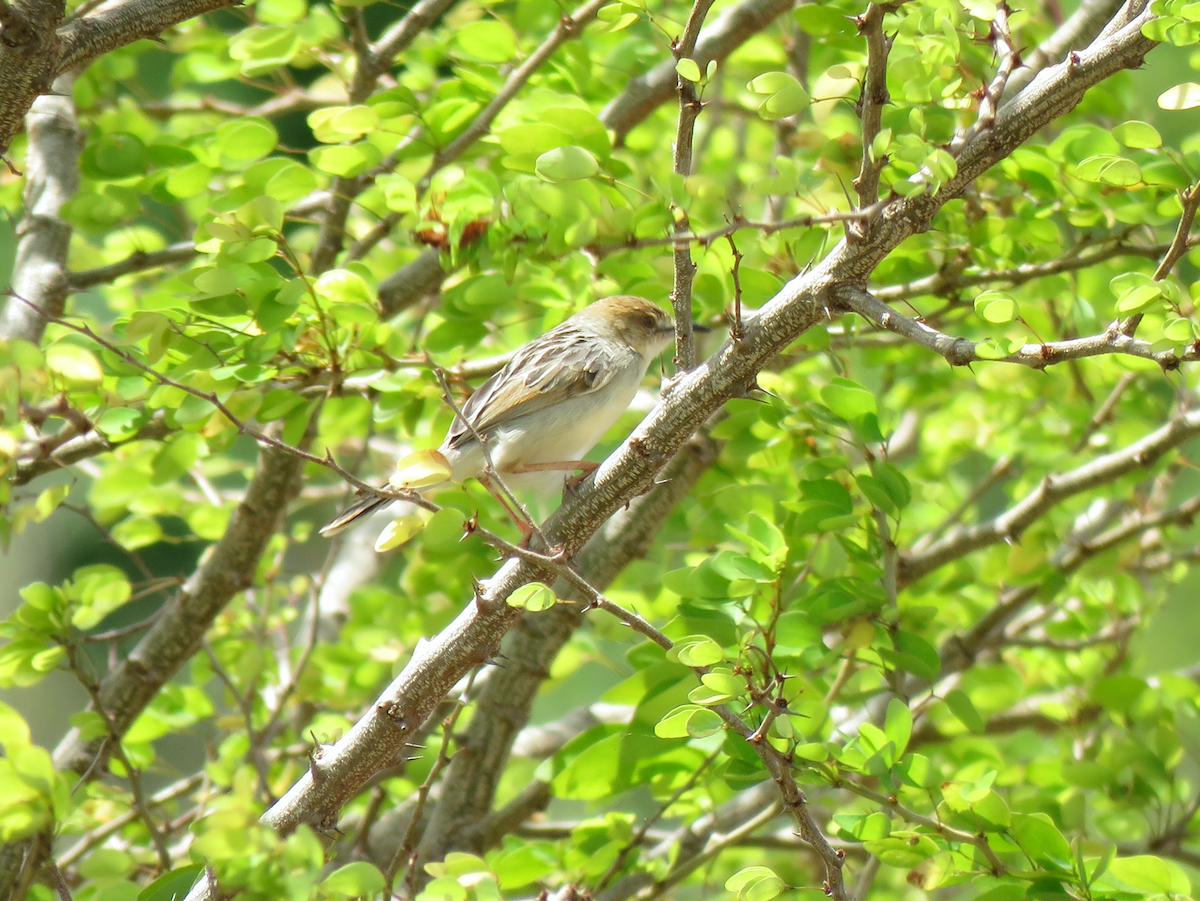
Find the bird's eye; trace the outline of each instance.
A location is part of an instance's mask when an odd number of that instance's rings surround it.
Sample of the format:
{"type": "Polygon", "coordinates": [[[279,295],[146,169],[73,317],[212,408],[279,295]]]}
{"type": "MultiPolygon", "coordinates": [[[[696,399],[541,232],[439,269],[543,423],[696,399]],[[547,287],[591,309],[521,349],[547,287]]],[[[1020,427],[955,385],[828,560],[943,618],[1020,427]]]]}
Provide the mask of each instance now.
{"type": "Polygon", "coordinates": [[[640,318],[640,323],[646,330],[655,330],[658,324],[657,319],[652,315],[647,313],[645,314],[641,314],[640,318]]]}

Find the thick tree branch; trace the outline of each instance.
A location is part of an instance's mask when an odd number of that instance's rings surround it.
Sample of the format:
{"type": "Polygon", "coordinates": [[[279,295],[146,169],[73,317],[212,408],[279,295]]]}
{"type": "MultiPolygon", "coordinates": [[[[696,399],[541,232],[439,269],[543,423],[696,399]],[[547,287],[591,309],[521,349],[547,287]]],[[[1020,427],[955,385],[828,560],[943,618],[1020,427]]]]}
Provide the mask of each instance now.
{"type": "Polygon", "coordinates": [[[60,0],[25,0],[18,11],[14,8],[0,35],[0,157],[5,159],[13,138],[20,130],[27,114],[38,97],[50,91],[56,74],[54,64],[59,55],[58,29],[64,14],[65,4],[60,0]]]}
{"type": "Polygon", "coordinates": [[[420,256],[406,264],[378,284],[378,294],[381,319],[392,318],[420,301],[425,297],[436,292],[447,275],[440,262],[440,252],[436,249],[426,249],[420,256]]]}
{"type": "Polygon", "coordinates": [[[1072,15],[1033,51],[1025,56],[1022,66],[1016,70],[1006,84],[1002,102],[1006,102],[1026,87],[1033,78],[1046,66],[1060,62],[1070,50],[1085,46],[1097,36],[1122,5],[1123,0],[1083,0],[1072,15]]]}
{"type": "Polygon", "coordinates": [[[47,322],[61,314],[68,294],[67,259],[72,229],[60,216],[61,207],[75,195],[79,182],[78,160],[83,139],[78,127],[71,91],[75,78],[66,75],[55,82],[56,94],[37,97],[27,117],[28,141],[24,198],[25,213],[17,228],[18,242],[11,291],[29,301],[25,304],[10,296],[0,317],[0,339],[24,339],[35,344],[40,343],[47,322]]]}
{"type": "Polygon", "coordinates": [[[73,438],[60,445],[49,454],[39,455],[18,456],[16,471],[11,481],[14,486],[23,485],[48,472],[58,471],[78,462],[112,450],[116,447],[131,441],[148,440],[162,440],[171,430],[164,417],[158,413],[129,438],[115,443],[99,432],[93,432],[73,438]]]}

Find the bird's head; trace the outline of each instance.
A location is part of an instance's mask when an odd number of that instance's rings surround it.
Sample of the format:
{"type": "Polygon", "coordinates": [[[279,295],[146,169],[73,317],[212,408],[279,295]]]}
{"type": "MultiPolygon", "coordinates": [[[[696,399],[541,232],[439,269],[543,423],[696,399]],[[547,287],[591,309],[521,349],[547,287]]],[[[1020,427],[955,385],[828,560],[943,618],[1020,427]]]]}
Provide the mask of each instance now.
{"type": "Polygon", "coordinates": [[[673,320],[664,310],[647,299],[626,294],[602,299],[592,304],[576,315],[590,327],[604,335],[621,341],[647,359],[654,357],[662,351],[670,341],[674,332],[673,320]]]}

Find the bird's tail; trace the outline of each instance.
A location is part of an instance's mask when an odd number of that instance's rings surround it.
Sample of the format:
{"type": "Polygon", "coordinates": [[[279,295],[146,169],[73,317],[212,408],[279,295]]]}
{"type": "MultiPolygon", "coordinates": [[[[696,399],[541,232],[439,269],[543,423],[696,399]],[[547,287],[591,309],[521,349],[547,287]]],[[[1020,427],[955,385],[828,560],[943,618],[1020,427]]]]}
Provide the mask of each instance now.
{"type": "MultiPolygon", "coordinates": [[[[420,491],[449,481],[452,474],[450,463],[439,450],[418,450],[407,455],[397,462],[397,469],[384,489],[406,489],[420,491]]],[[[359,499],[348,508],[319,530],[322,536],[329,537],[337,534],[361,518],[393,502],[392,498],[360,494],[359,499]]]]}
{"type": "Polygon", "coordinates": [[[362,497],[324,526],[319,531],[322,536],[331,537],[341,532],[364,517],[392,503],[394,499],[372,495],[362,497]]]}

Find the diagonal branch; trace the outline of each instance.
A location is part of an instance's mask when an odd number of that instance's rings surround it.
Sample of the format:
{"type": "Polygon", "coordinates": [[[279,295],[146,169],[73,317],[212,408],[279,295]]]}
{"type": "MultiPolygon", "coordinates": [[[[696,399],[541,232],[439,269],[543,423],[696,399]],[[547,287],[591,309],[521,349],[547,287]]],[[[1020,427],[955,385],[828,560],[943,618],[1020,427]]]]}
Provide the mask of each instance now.
{"type": "Polygon", "coordinates": [[[16,469],[11,481],[14,486],[23,485],[42,475],[63,469],[83,460],[108,452],[126,442],[146,440],[160,440],[170,434],[171,429],[162,413],[155,415],[128,438],[114,442],[100,432],[94,431],[85,435],[79,435],[61,444],[48,454],[22,457],[18,456],[16,469]]]}
{"type": "MultiPolygon", "coordinates": [[[[975,550],[1005,541],[1016,541],[1023,531],[1055,507],[1078,494],[1115,481],[1125,475],[1147,470],[1166,454],[1200,434],[1200,411],[1193,411],[1178,416],[1145,437],[1120,450],[1103,456],[1065,473],[1045,476],[1036,488],[1002,514],[972,526],[957,528],[920,551],[901,556],[900,579],[902,584],[910,584],[938,568],[975,550]]],[[[1088,546],[1094,547],[1101,543],[1099,539],[1088,546]]]]}
{"type": "Polygon", "coordinates": [[[510,74],[501,88],[463,133],[436,154],[429,172],[421,181],[426,184],[433,173],[455,160],[473,144],[488,133],[494,120],[524,86],[532,75],[536,73],[564,43],[580,36],[585,26],[594,19],[607,0],[590,0],[572,14],[561,18],[555,28],[537,48],[510,74]]]}
{"type": "Polygon", "coordinates": [[[1124,0],[1083,0],[1070,17],[1036,48],[1024,58],[1023,63],[1007,81],[1001,103],[1005,102],[1025,88],[1041,70],[1049,65],[1060,62],[1068,51],[1084,46],[1095,38],[1123,4],[1124,0]]]}
{"type": "Polygon", "coordinates": [[[370,49],[369,53],[360,59],[351,92],[352,103],[360,103],[370,94],[378,80],[394,62],[397,55],[403,52],[421,33],[428,29],[456,0],[420,0],[401,20],[390,27],[370,49]]]}
{"type": "Polygon", "coordinates": [[[1200,361],[1200,350],[1193,344],[1181,353],[1171,349],[1157,351],[1152,343],[1129,336],[1116,324],[1100,334],[1054,342],[1025,345],[1015,352],[1004,355],[990,354],[983,343],[945,334],[922,322],[904,315],[862,289],[848,288],[839,292],[839,297],[848,309],[860,315],[880,328],[897,334],[943,357],[953,366],[962,366],[981,361],[1011,363],[1040,370],[1066,361],[1111,354],[1126,355],[1154,361],[1165,370],[1176,370],[1182,363],[1200,361]]]}
{"type": "MultiPolygon", "coordinates": [[[[1133,245],[1125,243],[1130,233],[1125,231],[1112,238],[1103,246],[1090,249],[1072,248],[1064,252],[1056,259],[1040,263],[1027,263],[1005,269],[990,269],[967,273],[952,264],[942,271],[903,284],[878,288],[872,292],[876,298],[888,302],[925,295],[945,296],[963,288],[991,284],[1020,285],[1037,279],[1088,268],[1108,260],[1127,256],[1149,258],[1161,258],[1173,244],[1133,245]]],[[[1188,249],[1200,243],[1200,237],[1190,236],[1185,244],[1188,249]]]]}

